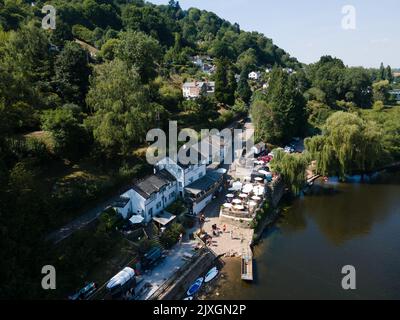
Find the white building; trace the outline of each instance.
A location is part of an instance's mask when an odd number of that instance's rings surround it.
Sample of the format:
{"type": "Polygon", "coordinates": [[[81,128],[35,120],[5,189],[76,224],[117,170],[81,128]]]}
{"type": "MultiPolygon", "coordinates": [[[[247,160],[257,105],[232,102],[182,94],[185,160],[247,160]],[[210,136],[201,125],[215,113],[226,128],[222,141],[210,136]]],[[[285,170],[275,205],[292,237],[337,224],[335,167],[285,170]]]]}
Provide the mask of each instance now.
{"type": "Polygon", "coordinates": [[[183,97],[187,99],[195,99],[199,97],[203,94],[204,95],[211,95],[215,93],[215,82],[211,82],[195,81],[193,82],[188,82],[184,83],[182,89],[183,93],[183,97]]]}
{"type": "Polygon", "coordinates": [[[223,182],[223,178],[224,174],[215,171],[207,172],[207,173],[204,177],[196,181],[185,188],[185,199],[190,205],[191,214],[198,215],[212,200],[214,195],[220,191],[223,182]]]}
{"type": "Polygon", "coordinates": [[[165,170],[169,172],[177,181],[177,189],[181,197],[185,196],[184,195],[184,188],[194,182],[200,179],[205,176],[206,172],[206,167],[207,161],[200,159],[199,164],[183,164],[175,162],[172,158],[167,157],[157,163],[156,168],[159,170],[165,170]]]}
{"type": "Polygon", "coordinates": [[[258,72],[252,71],[254,72],[250,72],[248,76],[250,78],[248,79],[255,80],[259,80],[261,76],[260,72],[258,72]]]}
{"type": "Polygon", "coordinates": [[[122,216],[126,219],[133,215],[141,215],[146,223],[150,222],[152,218],[164,210],[177,199],[178,195],[177,182],[174,176],[164,169],[155,174],[135,183],[132,188],[123,194],[117,202],[113,205],[122,216]]]}

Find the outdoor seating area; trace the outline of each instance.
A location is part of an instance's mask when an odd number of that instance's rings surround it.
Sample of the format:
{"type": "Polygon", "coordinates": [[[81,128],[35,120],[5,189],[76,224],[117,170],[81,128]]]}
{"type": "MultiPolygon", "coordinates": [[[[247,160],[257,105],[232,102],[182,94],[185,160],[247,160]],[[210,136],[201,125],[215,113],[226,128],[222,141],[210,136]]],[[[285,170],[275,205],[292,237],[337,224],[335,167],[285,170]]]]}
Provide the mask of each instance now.
{"type": "Polygon", "coordinates": [[[221,209],[221,213],[235,217],[250,218],[255,214],[255,212],[260,206],[264,199],[265,191],[265,182],[263,178],[256,177],[253,182],[249,182],[243,183],[239,181],[234,181],[229,189],[230,194],[229,192],[226,196],[226,202],[222,205],[221,209]]]}

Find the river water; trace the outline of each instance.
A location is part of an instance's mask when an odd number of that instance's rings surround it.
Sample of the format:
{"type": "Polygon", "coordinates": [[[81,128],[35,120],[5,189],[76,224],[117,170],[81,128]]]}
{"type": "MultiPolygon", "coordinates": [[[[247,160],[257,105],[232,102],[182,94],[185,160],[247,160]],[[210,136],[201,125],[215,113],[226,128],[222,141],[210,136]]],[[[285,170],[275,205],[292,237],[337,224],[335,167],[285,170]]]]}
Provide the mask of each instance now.
{"type": "Polygon", "coordinates": [[[299,198],[287,209],[278,223],[265,232],[263,240],[255,249],[255,282],[246,283],[240,280],[240,260],[229,261],[223,271],[222,277],[210,299],[400,299],[400,173],[391,173],[379,174],[362,184],[357,176],[346,184],[332,180],[328,183],[317,182],[309,195],[299,198]],[[345,291],[342,287],[342,268],[346,265],[353,265],[356,270],[356,290],[345,291]]]}

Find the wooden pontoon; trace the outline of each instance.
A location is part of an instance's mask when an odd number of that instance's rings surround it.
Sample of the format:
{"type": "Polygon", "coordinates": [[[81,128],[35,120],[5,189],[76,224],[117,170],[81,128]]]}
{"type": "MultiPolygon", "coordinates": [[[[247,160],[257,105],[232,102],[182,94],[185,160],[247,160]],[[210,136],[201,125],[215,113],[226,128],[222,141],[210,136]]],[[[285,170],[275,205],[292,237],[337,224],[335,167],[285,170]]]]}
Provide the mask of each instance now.
{"type": "Polygon", "coordinates": [[[241,279],[245,281],[253,281],[253,260],[252,255],[250,250],[248,253],[246,253],[242,254],[241,265],[241,279]]]}

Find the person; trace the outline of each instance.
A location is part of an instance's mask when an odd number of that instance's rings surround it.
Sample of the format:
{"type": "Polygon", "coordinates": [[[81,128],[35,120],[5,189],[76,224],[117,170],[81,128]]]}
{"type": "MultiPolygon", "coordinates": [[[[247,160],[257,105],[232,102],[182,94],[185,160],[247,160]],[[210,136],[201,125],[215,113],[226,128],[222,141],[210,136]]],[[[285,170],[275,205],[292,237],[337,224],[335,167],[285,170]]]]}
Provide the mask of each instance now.
{"type": "Polygon", "coordinates": [[[183,234],[181,233],[179,237],[179,243],[181,246],[183,238],[183,234]]]}
{"type": "Polygon", "coordinates": [[[223,232],[225,233],[227,228],[225,223],[223,226],[223,232]]]}

